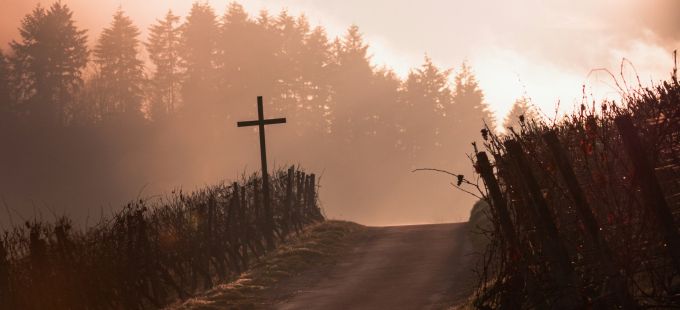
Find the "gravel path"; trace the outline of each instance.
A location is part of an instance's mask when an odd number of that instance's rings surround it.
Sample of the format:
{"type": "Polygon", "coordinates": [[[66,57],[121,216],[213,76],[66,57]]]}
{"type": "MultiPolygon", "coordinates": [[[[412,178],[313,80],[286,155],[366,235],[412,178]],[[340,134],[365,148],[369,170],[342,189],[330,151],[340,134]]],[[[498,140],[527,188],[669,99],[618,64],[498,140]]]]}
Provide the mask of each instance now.
{"type": "Polygon", "coordinates": [[[283,281],[270,291],[269,296],[280,301],[273,306],[278,309],[440,309],[464,300],[471,290],[474,279],[471,269],[470,247],[466,233],[465,223],[371,228],[361,240],[333,266],[315,270],[310,270],[299,276],[283,281]]]}

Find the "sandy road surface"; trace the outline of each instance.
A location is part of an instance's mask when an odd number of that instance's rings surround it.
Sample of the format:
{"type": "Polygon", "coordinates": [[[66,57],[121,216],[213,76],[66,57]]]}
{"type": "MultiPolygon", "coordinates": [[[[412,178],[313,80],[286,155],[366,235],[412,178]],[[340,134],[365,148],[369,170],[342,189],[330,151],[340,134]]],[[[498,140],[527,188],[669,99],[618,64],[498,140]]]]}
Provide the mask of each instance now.
{"type": "Polygon", "coordinates": [[[270,296],[280,301],[273,308],[280,309],[434,309],[444,308],[462,299],[469,294],[474,279],[470,270],[472,262],[465,224],[424,225],[370,228],[365,237],[358,241],[351,251],[342,257],[337,264],[318,270],[311,270],[302,275],[281,282],[270,292],[270,296]]]}

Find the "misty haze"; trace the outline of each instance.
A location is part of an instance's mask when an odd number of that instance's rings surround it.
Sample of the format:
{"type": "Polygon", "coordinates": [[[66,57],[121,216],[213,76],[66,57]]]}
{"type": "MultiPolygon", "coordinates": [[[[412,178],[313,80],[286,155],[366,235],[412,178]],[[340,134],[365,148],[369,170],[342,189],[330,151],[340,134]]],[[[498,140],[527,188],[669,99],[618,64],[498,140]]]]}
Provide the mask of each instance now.
{"type": "Polygon", "coordinates": [[[679,109],[676,50],[680,42],[680,3],[671,0],[635,1],[476,2],[347,1],[332,3],[299,0],[217,1],[34,1],[0,0],[0,210],[0,309],[70,309],[215,308],[344,309],[363,307],[371,309],[470,308],[624,308],[678,306],[680,271],[679,109]],[[30,291],[45,297],[33,300],[30,291]]]}

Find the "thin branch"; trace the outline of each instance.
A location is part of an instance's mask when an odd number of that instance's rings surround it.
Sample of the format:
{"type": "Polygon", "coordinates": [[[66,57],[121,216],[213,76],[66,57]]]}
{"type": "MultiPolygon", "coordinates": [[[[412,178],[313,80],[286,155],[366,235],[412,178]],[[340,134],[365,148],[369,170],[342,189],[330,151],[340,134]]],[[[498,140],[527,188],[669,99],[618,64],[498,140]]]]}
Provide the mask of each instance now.
{"type": "Polygon", "coordinates": [[[478,195],[473,193],[473,192],[466,190],[459,186],[453,183],[450,183],[451,185],[460,190],[464,192],[477,198],[478,199],[483,200],[483,197],[482,197],[478,195]]]}
{"type": "Polygon", "coordinates": [[[440,169],[432,168],[419,168],[417,169],[412,170],[412,172],[425,171],[431,171],[443,173],[458,178],[462,178],[461,182],[467,184],[475,186],[477,185],[464,178],[464,175],[460,174],[458,174],[448,171],[440,169]]]}

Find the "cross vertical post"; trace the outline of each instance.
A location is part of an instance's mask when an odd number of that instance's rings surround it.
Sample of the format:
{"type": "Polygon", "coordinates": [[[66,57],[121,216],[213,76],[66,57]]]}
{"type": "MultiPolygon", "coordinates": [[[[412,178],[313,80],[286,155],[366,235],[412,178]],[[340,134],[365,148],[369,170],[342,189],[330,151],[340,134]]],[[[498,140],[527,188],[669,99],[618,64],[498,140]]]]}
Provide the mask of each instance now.
{"type": "Polygon", "coordinates": [[[270,203],[269,180],[266,153],[265,124],[266,125],[286,123],[286,118],[268,119],[264,119],[263,99],[262,95],[257,97],[258,111],[258,120],[252,121],[237,122],[238,127],[258,126],[260,145],[262,176],[262,189],[264,210],[265,222],[265,239],[267,244],[267,248],[271,250],[274,248],[274,242],[273,238],[274,228],[273,214],[270,203]]]}
{"type": "Polygon", "coordinates": [[[262,179],[262,189],[265,218],[266,235],[265,236],[268,248],[273,250],[273,216],[270,204],[269,181],[266,153],[265,128],[265,124],[263,123],[264,117],[263,104],[263,100],[262,96],[257,96],[259,128],[258,128],[260,144],[262,179]]]}

